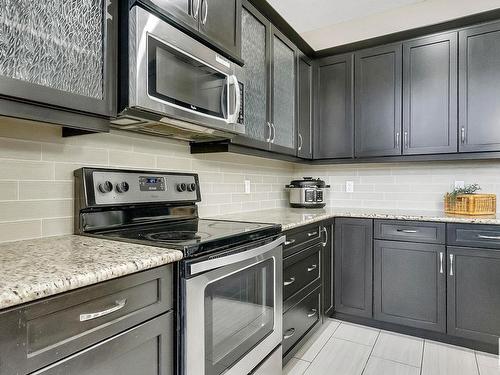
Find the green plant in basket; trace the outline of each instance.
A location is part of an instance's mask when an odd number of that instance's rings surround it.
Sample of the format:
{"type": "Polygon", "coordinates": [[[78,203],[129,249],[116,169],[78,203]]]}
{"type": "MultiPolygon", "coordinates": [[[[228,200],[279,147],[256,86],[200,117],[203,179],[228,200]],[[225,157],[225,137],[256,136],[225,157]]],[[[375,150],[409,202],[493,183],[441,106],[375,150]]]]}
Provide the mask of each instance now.
{"type": "Polygon", "coordinates": [[[463,187],[453,189],[452,191],[446,194],[446,197],[451,199],[452,201],[456,201],[457,196],[465,194],[474,194],[478,191],[482,189],[481,188],[478,184],[468,184],[470,185],[466,185],[463,187]]]}

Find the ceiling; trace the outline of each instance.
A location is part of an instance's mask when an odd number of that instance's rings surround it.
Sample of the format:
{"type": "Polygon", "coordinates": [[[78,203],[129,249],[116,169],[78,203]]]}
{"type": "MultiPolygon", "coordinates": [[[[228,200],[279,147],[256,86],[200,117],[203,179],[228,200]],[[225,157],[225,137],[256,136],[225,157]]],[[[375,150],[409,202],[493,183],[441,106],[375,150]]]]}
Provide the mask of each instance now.
{"type": "Polygon", "coordinates": [[[267,0],[270,4],[304,39],[315,51],[402,31],[438,23],[494,9],[500,8],[500,0],[337,0],[267,0]]]}

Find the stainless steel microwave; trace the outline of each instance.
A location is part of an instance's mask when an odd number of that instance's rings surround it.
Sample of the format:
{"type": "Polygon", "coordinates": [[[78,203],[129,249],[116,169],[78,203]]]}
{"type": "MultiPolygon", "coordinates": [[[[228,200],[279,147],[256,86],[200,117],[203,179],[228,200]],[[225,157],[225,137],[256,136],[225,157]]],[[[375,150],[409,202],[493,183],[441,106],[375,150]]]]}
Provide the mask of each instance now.
{"type": "Polygon", "coordinates": [[[235,74],[237,69],[235,64],[170,24],[163,19],[139,6],[134,6],[130,9],[128,23],[128,44],[125,49],[126,54],[120,56],[124,63],[122,67],[121,82],[129,84],[121,89],[122,96],[119,115],[112,122],[113,126],[123,129],[185,139],[226,138],[245,133],[244,120],[244,83],[235,74]]]}

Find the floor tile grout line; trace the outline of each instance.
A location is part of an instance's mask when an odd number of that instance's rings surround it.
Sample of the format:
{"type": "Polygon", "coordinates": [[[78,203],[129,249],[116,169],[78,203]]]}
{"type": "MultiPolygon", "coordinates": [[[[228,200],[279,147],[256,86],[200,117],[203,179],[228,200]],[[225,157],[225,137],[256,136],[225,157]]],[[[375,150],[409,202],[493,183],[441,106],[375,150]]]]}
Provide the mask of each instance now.
{"type": "Polygon", "coordinates": [[[343,323],[339,321],[339,323],[338,325],[332,333],[328,338],[321,348],[319,349],[317,353],[311,361],[306,360],[302,358],[294,357],[295,358],[300,359],[306,361],[310,363],[312,363],[323,349],[329,341],[330,341],[334,334],[340,326],[343,323]]]}
{"type": "Polygon", "coordinates": [[[371,354],[370,358],[371,357],[381,359],[395,363],[411,367],[420,369],[422,367],[414,365],[399,361],[396,360],[383,357],[371,354]]]}
{"type": "Polygon", "coordinates": [[[376,345],[381,333],[381,330],[379,330],[379,331],[373,345],[364,365],[363,369],[361,373],[361,375],[365,372],[367,365],[369,361],[372,356],[373,351],[376,345]]]}
{"type": "Polygon", "coordinates": [[[422,351],[420,367],[420,375],[422,375],[423,369],[423,365],[424,355],[425,349],[426,339],[423,340],[422,351]]]}
{"type": "Polygon", "coordinates": [[[474,349],[474,356],[476,364],[477,371],[478,375],[481,375],[481,371],[479,366],[477,357],[477,353],[474,349]]]}

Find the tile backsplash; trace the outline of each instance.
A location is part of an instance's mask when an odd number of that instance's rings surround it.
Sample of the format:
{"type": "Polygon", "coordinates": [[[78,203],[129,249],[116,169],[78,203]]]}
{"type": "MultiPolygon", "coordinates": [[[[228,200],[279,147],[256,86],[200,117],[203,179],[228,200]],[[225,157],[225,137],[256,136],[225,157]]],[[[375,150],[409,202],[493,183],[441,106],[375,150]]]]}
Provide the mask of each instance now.
{"type": "Polygon", "coordinates": [[[364,164],[317,166],[305,166],[297,165],[294,172],[296,177],[303,176],[321,177],[331,185],[329,205],[333,207],[361,207],[418,210],[444,210],[443,195],[454,188],[455,181],[462,181],[466,184],[478,183],[482,188],[480,192],[497,194],[500,198],[500,161],[461,161],[459,162],[415,162],[392,164],[364,164]],[[346,192],[346,181],[354,181],[354,192],[350,193],[346,192]]]}
{"type": "Polygon", "coordinates": [[[32,123],[24,121],[0,118],[0,242],[72,233],[73,227],[73,171],[83,166],[106,166],[127,168],[192,171],[199,173],[202,196],[200,207],[200,216],[211,216],[223,213],[247,211],[284,206],[288,204],[286,193],[283,188],[293,173],[293,164],[253,157],[228,154],[190,155],[188,143],[131,133],[114,131],[109,134],[94,134],[62,139],[60,127],[32,123]],[[251,194],[244,194],[244,183],[246,179],[251,181],[251,194]]]}

